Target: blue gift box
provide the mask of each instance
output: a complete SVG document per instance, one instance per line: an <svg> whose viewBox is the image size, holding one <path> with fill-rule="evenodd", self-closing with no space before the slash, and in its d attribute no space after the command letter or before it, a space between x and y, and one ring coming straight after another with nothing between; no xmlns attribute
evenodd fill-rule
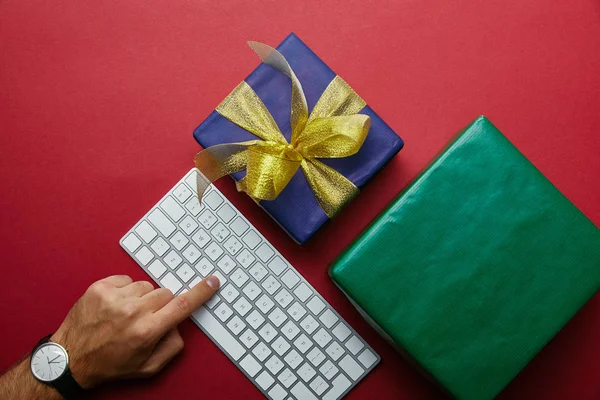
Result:
<svg viewBox="0 0 600 400"><path fill-rule="evenodd" d="M307 183L302 172L299 168L295 175L276 199L272 201L261 201L260 205L295 241L301 244L305 242L328 221L328 217L320 207ZM364 143L359 152L350 157L335 159L320 159L326 164L335 169L355 184L360 189L405 145L402 139L367 105L359 113L371 116L371 128ZM277 48L286 58L302 85L310 112L325 89L336 74L292 32ZM261 99L289 142L291 135L290 119L291 87L290 78L269 65L261 64L245 79ZM254 140L258 138L214 111L194 130L194 138L205 148L219 144ZM231 175L234 179L239 180L245 175L245 170Z"/></svg>

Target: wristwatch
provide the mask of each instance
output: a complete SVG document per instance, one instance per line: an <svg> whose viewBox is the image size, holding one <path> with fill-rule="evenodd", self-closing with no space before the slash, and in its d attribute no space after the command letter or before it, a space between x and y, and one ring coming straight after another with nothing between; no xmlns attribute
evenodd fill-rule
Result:
<svg viewBox="0 0 600 400"><path fill-rule="evenodd" d="M67 350L59 344L50 341L51 334L40 340L32 351L30 362L30 368L33 375L38 381L51 386L55 388L66 400L79 399L83 397L85 391L72 376L69 367L69 356Z"/></svg>

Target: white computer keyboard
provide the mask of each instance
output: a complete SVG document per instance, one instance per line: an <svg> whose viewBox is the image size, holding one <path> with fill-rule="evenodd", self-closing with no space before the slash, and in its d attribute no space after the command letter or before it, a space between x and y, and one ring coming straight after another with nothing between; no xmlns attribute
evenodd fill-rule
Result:
<svg viewBox="0 0 600 400"><path fill-rule="evenodd" d="M174 294L181 294L210 274L218 276L222 287L206 304L195 312L191 318L250 380L269 398L276 400L290 399L340 399L379 363L380 358L373 350L216 188L211 185L200 204L196 195L196 168L192 170L168 192L120 241L121 245L160 286L170 289Z"/></svg>

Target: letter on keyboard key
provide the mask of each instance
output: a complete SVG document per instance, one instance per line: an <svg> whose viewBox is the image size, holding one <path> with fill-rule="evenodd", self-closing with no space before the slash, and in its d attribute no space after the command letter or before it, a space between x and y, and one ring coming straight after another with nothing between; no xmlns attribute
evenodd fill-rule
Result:
<svg viewBox="0 0 600 400"><path fill-rule="evenodd" d="M163 278L160 282L162 286L168 289L174 294L176 294L181 288L183 286L181 282L177 279L173 273L169 272Z"/></svg>
<svg viewBox="0 0 600 400"><path fill-rule="evenodd" d="M171 196L167 196L160 204L161 209L167 213L175 222L179 221L185 214L184 210Z"/></svg>
<svg viewBox="0 0 600 400"><path fill-rule="evenodd" d="M298 382L291 390L291 393L299 400L317 400L317 399L312 393L302 382Z"/></svg>
<svg viewBox="0 0 600 400"><path fill-rule="evenodd" d="M246 351L242 346L227 330L224 326L203 307L201 307L192 314L193 319L203 328L216 343L218 343L231 358L237 361Z"/></svg>
<svg viewBox="0 0 600 400"><path fill-rule="evenodd" d="M254 377L261 369L262 368L260 364L256 361L252 355L249 354L241 360L240 365L248 374L250 377Z"/></svg>
<svg viewBox="0 0 600 400"><path fill-rule="evenodd" d="M344 372L348 374L353 380L357 380L364 372L364 370L353 358L347 355L339 362L339 365Z"/></svg>
<svg viewBox="0 0 600 400"><path fill-rule="evenodd" d="M350 387L351 383L344 375L341 374L336 377L332 383L333 387L326 393L322 400L335 400Z"/></svg>
<svg viewBox="0 0 600 400"><path fill-rule="evenodd" d="M148 220L161 232L163 236L168 237L174 232L176 228L174 224L158 209L154 209L148 216Z"/></svg>

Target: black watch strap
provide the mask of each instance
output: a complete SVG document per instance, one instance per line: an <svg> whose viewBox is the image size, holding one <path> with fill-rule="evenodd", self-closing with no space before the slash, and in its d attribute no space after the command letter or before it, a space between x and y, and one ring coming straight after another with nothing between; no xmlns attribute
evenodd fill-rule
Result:
<svg viewBox="0 0 600 400"><path fill-rule="evenodd" d="M78 383L73 377L70 370L67 370L59 379L51 383L60 394L67 400L71 400L82 399L84 395L85 391Z"/></svg>
<svg viewBox="0 0 600 400"><path fill-rule="evenodd" d="M69 368L67 370L58 380L48 383L55 388L61 395L61 396L67 400L75 400L84 398L85 391L73 377ZM50 334L40 340L35 346L34 350L41 345L50 341L52 334Z"/></svg>

